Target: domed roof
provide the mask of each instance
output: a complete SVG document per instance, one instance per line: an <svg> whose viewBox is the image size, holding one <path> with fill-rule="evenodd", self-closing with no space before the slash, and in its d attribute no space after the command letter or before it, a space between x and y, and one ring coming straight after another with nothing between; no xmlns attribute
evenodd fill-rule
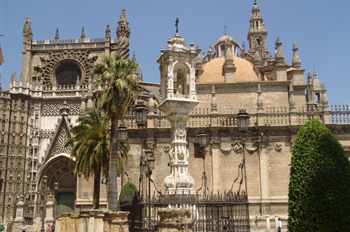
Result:
<svg viewBox="0 0 350 232"><path fill-rule="evenodd" d="M233 38L229 36L226 35L226 32L225 35L218 39L218 43L221 42L225 42L227 39L231 42L235 42Z"/></svg>
<svg viewBox="0 0 350 232"><path fill-rule="evenodd" d="M224 57L220 57L210 61L203 66L203 72L200 78L199 84L200 83L221 82L225 82L225 78L224 67L225 58ZM259 81L258 77L253 69L253 65L248 61L239 57L234 57L234 64L236 68L235 75L234 73L234 78L235 82L254 81Z"/></svg>
<svg viewBox="0 0 350 232"><path fill-rule="evenodd" d="M185 39L183 39L177 32L174 37L171 40L169 37L167 50L180 51L190 51L190 49L186 47L186 44Z"/></svg>

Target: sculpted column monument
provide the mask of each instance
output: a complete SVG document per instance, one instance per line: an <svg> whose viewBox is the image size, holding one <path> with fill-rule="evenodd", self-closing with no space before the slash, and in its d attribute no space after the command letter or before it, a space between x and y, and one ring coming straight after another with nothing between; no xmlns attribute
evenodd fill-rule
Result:
<svg viewBox="0 0 350 232"><path fill-rule="evenodd" d="M187 148L186 131L186 124L190 113L198 103L196 96L195 81L195 58L197 55L194 50L193 42L190 43L191 48L187 48L185 41L177 32L174 37L168 40L168 45L166 50L161 49L161 55L159 59L161 75L161 84L166 92L161 94L164 97L159 109L164 112L171 124L171 139L172 137L171 149L169 153L171 174L164 179L164 183L166 187L166 194L196 194L193 188L194 184L194 180L189 174L188 165L189 152Z"/></svg>

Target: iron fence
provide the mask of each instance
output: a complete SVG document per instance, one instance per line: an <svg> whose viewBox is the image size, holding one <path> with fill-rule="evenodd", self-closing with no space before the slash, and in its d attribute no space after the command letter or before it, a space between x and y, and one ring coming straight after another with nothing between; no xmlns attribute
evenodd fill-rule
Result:
<svg viewBox="0 0 350 232"><path fill-rule="evenodd" d="M231 192L229 193L219 194L213 194L206 196L181 194L175 195L160 195L149 198L142 202L138 197L121 199L121 211L130 211L129 220L129 229L131 232L136 231L156 231L159 221L159 217L157 211L160 208L190 208L192 211L191 218L193 225L191 230L199 232L212 231L238 231L242 232L250 230L248 204L248 200L247 196L244 192L234 194Z"/></svg>

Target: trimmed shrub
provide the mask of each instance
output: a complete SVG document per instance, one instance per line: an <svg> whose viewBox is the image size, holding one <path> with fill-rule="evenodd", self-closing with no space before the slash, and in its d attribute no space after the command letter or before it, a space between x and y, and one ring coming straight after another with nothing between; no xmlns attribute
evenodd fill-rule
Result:
<svg viewBox="0 0 350 232"><path fill-rule="evenodd" d="M335 231L350 231L350 162L339 142L327 127L317 120L311 119L305 125L301 127L297 135L293 150L293 155L291 161L290 179L289 188L289 209L288 227L289 231L322 231L326 232Z"/></svg>
<svg viewBox="0 0 350 232"><path fill-rule="evenodd" d="M131 201L130 203L132 203L136 201L138 196L138 190L134 184L130 182L127 182L124 186L119 196L117 207L117 211L119 211L121 210L120 206L121 204L121 200L127 199Z"/></svg>

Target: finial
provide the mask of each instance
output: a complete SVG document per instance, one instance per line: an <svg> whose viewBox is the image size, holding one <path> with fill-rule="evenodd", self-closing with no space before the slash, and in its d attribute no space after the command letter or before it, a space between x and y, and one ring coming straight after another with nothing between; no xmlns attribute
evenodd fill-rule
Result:
<svg viewBox="0 0 350 232"><path fill-rule="evenodd" d="M254 0L254 5L257 5L257 0Z"/></svg>
<svg viewBox="0 0 350 232"><path fill-rule="evenodd" d="M82 42L85 38L84 25L82 28L81 37Z"/></svg>
<svg viewBox="0 0 350 232"><path fill-rule="evenodd" d="M175 24L176 28L176 33L178 33L178 26L179 20L177 16L176 18Z"/></svg>
<svg viewBox="0 0 350 232"><path fill-rule="evenodd" d="M277 62L279 62L284 63L285 61L284 55L282 49L281 44L282 46L282 43L279 35L277 38L277 40L275 45L276 47L276 51L277 49L275 56Z"/></svg>
<svg viewBox="0 0 350 232"><path fill-rule="evenodd" d="M105 32L105 38L108 39L110 38L110 27L108 24Z"/></svg>
<svg viewBox="0 0 350 232"><path fill-rule="evenodd" d="M227 35L226 28L227 30L227 26L225 24L224 27L223 27L225 31L224 32L225 37Z"/></svg>
<svg viewBox="0 0 350 232"><path fill-rule="evenodd" d="M301 63L298 53L298 49L296 44L294 41L293 45L293 49L292 49L294 53L293 56L292 62L292 66L295 68L299 68L301 67Z"/></svg>
<svg viewBox="0 0 350 232"><path fill-rule="evenodd" d="M1 72L0 75L0 91L2 91L1 78Z"/></svg>
<svg viewBox="0 0 350 232"><path fill-rule="evenodd" d="M56 41L60 40L59 39L59 29L57 27L55 38Z"/></svg>
<svg viewBox="0 0 350 232"><path fill-rule="evenodd" d="M136 60L136 56L134 51L133 54L133 60Z"/></svg>

